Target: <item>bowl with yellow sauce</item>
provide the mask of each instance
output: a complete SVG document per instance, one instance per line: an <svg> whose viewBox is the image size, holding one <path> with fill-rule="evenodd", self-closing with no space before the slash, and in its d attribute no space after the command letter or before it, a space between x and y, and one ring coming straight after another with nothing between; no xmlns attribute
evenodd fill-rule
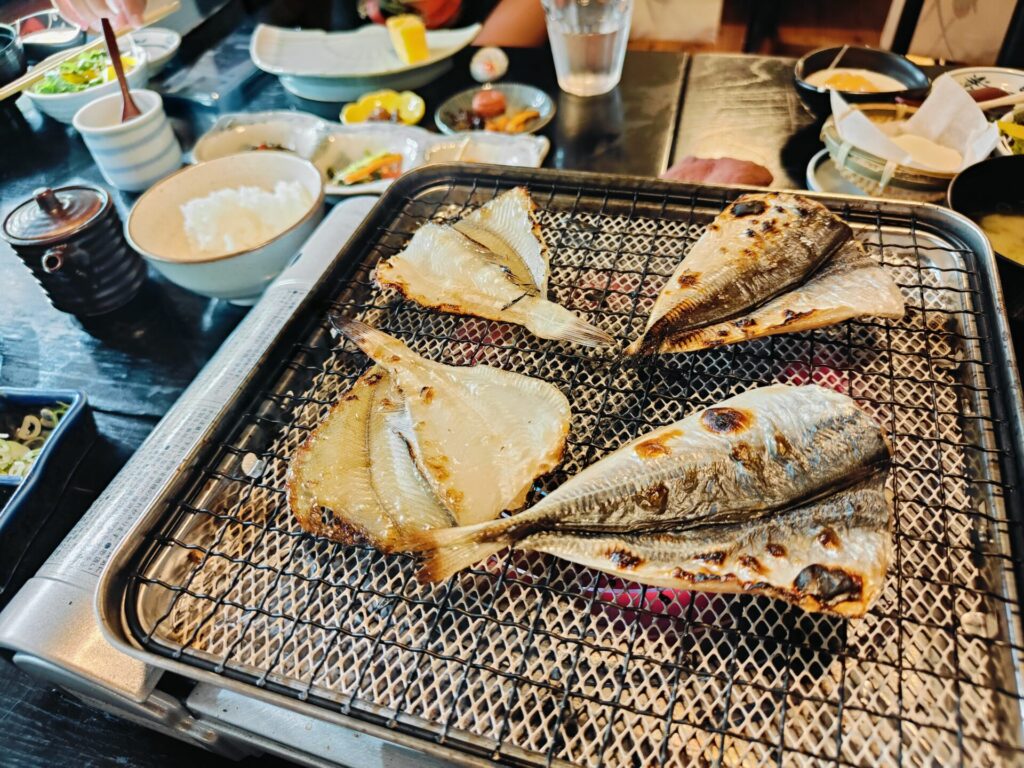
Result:
<svg viewBox="0 0 1024 768"><path fill-rule="evenodd" d="M1024 155L992 157L967 168L955 177L948 190L948 205L971 219L984 231L995 251L1007 309L1011 317L1024 318L1024 191L1019 183L1024 176Z"/></svg>
<svg viewBox="0 0 1024 768"><path fill-rule="evenodd" d="M838 91L848 103L879 103L892 102L898 97L909 99L922 99L930 88L930 80L924 72L906 57L891 52L856 46L817 49L807 54L797 61L794 68L794 84L804 105L819 118L831 114L830 91Z"/></svg>

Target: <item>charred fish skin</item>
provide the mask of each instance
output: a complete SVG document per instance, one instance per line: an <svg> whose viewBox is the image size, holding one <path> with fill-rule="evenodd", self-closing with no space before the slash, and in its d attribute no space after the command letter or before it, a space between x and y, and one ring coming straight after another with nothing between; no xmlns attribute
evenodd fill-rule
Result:
<svg viewBox="0 0 1024 768"><path fill-rule="evenodd" d="M656 352L666 339L714 323L737 317L805 280L844 242L853 237L850 228L820 203L797 195L776 193L742 195L711 223L667 281L656 301L643 336L627 349L627 354L648 354Z"/></svg>
<svg viewBox="0 0 1024 768"><path fill-rule="evenodd" d="M890 274L866 253L863 246L856 240L849 240L843 244L807 282L735 319L676 334L662 340L656 352L663 353L691 352L764 337L770 335L817 329L867 315L877 318L900 319L905 315L905 299Z"/></svg>
<svg viewBox="0 0 1024 768"><path fill-rule="evenodd" d="M582 538L673 535L682 538L734 526L763 526L802 507L825 504L864 482L885 480L891 454L888 442L880 427L847 396L813 385L798 387L776 385L748 391L635 439L566 482L531 509L513 517L477 526L427 532L406 543L404 548L428 552L421 577L434 582L503 548L545 535Z"/></svg>
<svg viewBox="0 0 1024 768"><path fill-rule="evenodd" d="M769 518L722 524L713 524L684 531L631 534L581 534L546 532L527 537L517 545L523 549L546 553L632 581L654 586L709 592L764 595L796 605L805 610L855 618L863 616L882 590L891 558L891 512L884 486L884 474L880 474L829 497Z"/></svg>
<svg viewBox="0 0 1024 768"><path fill-rule="evenodd" d="M888 467L890 451L884 436L873 420L847 397L816 385L801 387L776 385L749 391L637 438L565 482L532 508L510 519L492 522L492 531L516 539L544 529L571 532L602 532L679 529L746 519L819 497Z"/></svg>

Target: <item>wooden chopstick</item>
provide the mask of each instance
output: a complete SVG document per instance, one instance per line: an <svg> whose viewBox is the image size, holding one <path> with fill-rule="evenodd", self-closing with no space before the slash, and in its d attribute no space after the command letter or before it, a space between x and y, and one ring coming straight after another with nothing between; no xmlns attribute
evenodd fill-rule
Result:
<svg viewBox="0 0 1024 768"><path fill-rule="evenodd" d="M94 40L82 46L68 50L37 65L24 75L0 88L0 102L19 93L39 81L50 71L83 53L104 47L104 39L101 34ZM165 18L181 8L179 0L170 1L146 13L143 19L143 26L148 26ZM124 27L116 31L117 37L133 31L131 27Z"/></svg>
<svg viewBox="0 0 1024 768"><path fill-rule="evenodd" d="M1013 106L1019 104L1024 103L1024 92L1018 93L981 102L977 105L984 111L995 108Z"/></svg>

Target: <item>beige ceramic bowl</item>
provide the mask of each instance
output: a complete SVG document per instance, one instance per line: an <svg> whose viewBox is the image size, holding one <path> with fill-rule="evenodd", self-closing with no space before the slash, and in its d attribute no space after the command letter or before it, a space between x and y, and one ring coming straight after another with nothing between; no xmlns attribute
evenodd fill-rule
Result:
<svg viewBox="0 0 1024 768"><path fill-rule="evenodd" d="M894 169L886 170L890 162L864 150L846 145L841 139L835 126L834 118L830 116L822 127L821 138L836 168L842 177L864 191L867 195L925 202L936 202L944 199L948 186L956 174L927 171L897 164ZM879 123L907 119L916 111L915 107L899 104L866 104L855 106L874 122Z"/></svg>
<svg viewBox="0 0 1024 768"><path fill-rule="evenodd" d="M272 152L252 152L229 156L186 167L159 181L140 197L129 214L125 229L129 243L163 276L184 288L209 297L226 299L239 304L254 304L265 289L297 253L323 217L324 198L320 173L310 162L288 153ZM271 192L279 181L298 181L309 193L312 202L303 217L275 237L252 248L227 254L196 257L186 236L181 204L220 189L254 185Z"/></svg>

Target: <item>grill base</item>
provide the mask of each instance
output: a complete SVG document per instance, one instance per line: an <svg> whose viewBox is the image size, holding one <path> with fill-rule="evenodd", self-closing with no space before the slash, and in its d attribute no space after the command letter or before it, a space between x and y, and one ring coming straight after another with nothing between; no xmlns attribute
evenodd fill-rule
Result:
<svg viewBox="0 0 1024 768"><path fill-rule="evenodd" d="M850 222L870 253L891 269L908 302L902 321L862 321L642 363L542 340L515 326L426 310L372 286L375 261L399 251L422 221L453 219L518 182L530 186L552 255L552 297L627 343L638 335L665 278L711 219L737 192L536 171L440 167L408 175L383 198L354 244L323 280L222 419L220 439L195 455L167 507L150 512L146 541L116 555L109 593L123 595L126 625L109 630L141 647L147 661L250 691L253 685L294 698L301 709L339 712L466 753L522 765L819 764L993 765L1021 758L1021 701L1016 680L1020 648L1011 538L1018 536L1011 430L1017 428L1017 400L1000 389L1007 361L988 314L991 256L977 232L948 212L892 203L823 200ZM414 559L314 539L297 528L282 491L289 456L369 363L352 345L332 338L325 316L332 309L398 336L420 354L451 364L487 364L547 379L569 396L574 415L564 464L537 483L531 502L635 435L757 385L815 382L848 393L886 428L894 447L895 559L883 594L865 620L850 622L802 612L768 599L643 588L546 556L510 551L435 587L416 582Z"/></svg>

